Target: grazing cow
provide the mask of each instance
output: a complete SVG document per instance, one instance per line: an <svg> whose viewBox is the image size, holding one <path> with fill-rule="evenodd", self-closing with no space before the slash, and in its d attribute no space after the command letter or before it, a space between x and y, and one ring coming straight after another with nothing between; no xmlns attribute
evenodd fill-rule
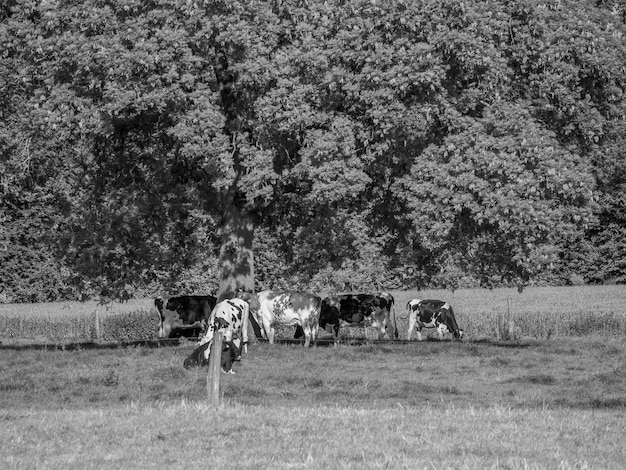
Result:
<svg viewBox="0 0 626 470"><path fill-rule="evenodd" d="M406 308L409 314L409 323L407 339L409 340L414 327L417 326L417 336L418 340L422 340L421 330L424 328L436 328L439 338L443 338L444 333L451 332L455 338L459 339L463 337L463 330L459 329L452 307L446 302L438 300L429 300L413 299L407 303Z"/></svg>
<svg viewBox="0 0 626 470"><path fill-rule="evenodd" d="M211 296L181 295L177 296L161 298L161 297L155 299L155 305L158 311L160 318L160 327L157 336L161 338L187 336L198 336L202 330L203 325L208 319L212 310L216 303L216 298Z"/></svg>
<svg viewBox="0 0 626 470"><path fill-rule="evenodd" d="M337 339L341 322L357 324L364 322L377 329L380 340L386 333L389 339L398 338L397 326L395 322L395 309L393 296L387 293L365 294L342 294L329 296L323 299L319 323L320 327L325 328L327 324L332 326ZM296 331L296 338L300 332Z"/></svg>
<svg viewBox="0 0 626 470"><path fill-rule="evenodd" d="M250 312L253 318L261 327L262 336L269 340L270 344L274 343L275 326L279 324L297 326L301 327L305 337L305 347L309 347L311 339L315 340L317 333L322 301L319 296L304 292L276 292L272 290L266 290L255 294L243 293L239 295L250 303Z"/></svg>
<svg viewBox="0 0 626 470"><path fill-rule="evenodd" d="M198 346L184 362L184 367L187 368L193 365L207 365L210 353L210 346L215 334L219 330L224 332L224 349L222 353L222 362L226 361L224 352L229 351L226 355L228 358L235 350L237 359L242 345L245 353L247 350L247 321L249 313L249 306L247 302L241 299L236 298L225 300L217 304L210 314L207 330L204 335L199 341Z"/></svg>
<svg viewBox="0 0 626 470"><path fill-rule="evenodd" d="M240 360L240 350L235 341L222 342L221 364L221 368L223 372L231 374L236 374L232 369L233 362ZM213 341L210 341L195 349L190 356L185 359L183 368L188 369L193 366L205 366L209 364L210 350Z"/></svg>

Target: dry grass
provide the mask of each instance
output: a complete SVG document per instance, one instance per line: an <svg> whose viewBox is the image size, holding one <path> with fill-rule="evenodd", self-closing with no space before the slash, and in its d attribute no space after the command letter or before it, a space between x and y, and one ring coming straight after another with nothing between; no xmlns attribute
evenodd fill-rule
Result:
<svg viewBox="0 0 626 470"><path fill-rule="evenodd" d="M38 413L31 411L0 411L0 438L3 448L0 464L4 469L29 468L194 468L356 468L363 469L390 468L415 469L472 468L476 469L583 468L620 469L626 457L623 444L624 414L601 413L588 411L519 410L495 406L487 409L457 408L394 408L382 410L327 406L295 409L278 405L270 408L228 404L215 411L204 404L182 402L174 404L141 406L131 405L89 410L69 410Z"/></svg>
<svg viewBox="0 0 626 470"><path fill-rule="evenodd" d="M94 301L82 302L66 302L31 304L0 304L0 337L15 342L73 342L98 340L105 341L139 340L154 338L158 329L158 316L152 299L143 299L120 303L100 304Z"/></svg>
<svg viewBox="0 0 626 470"><path fill-rule="evenodd" d="M38 317L42 317L46 318L51 315L54 318L72 316L81 316L93 314L97 310L102 316L110 315L129 314L141 310L151 310L154 305L153 299L135 299L123 303L117 302L104 303L104 304L94 301L87 301L83 302L73 301L42 303L0 304L0 317L14 317L19 316Z"/></svg>
<svg viewBox="0 0 626 470"><path fill-rule="evenodd" d="M205 369L182 370L182 361L194 346L193 342L165 349L127 348L76 351L4 350L0 356L0 448L0 468L147 468L156 465L179 468L197 465L220 468L622 468L626 456L626 341L622 338L590 337L580 340L525 341L520 343L428 341L424 343L303 348L299 346L257 344L236 368L237 376L222 375L223 405L216 411L206 406Z"/></svg>

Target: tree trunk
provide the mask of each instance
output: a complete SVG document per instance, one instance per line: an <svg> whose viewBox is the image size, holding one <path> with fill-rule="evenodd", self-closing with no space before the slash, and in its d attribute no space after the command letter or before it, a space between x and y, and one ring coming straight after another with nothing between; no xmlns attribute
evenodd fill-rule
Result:
<svg viewBox="0 0 626 470"><path fill-rule="evenodd" d="M237 142L237 131L242 121L241 113L245 102L240 100L234 86L237 76L236 72L229 69L228 57L224 51L217 50L215 59L214 70L220 89L220 95L226 121L224 132L231 138L233 164L236 176L225 196L223 207L223 212L220 254L219 258L222 266L222 270L218 294L218 302L235 296L239 289L249 292L254 292L254 271L253 246L254 224L252 218L245 208L245 200L238 191L238 175L242 170ZM248 323L248 339L253 341L260 336L260 328L251 317Z"/></svg>
<svg viewBox="0 0 626 470"><path fill-rule="evenodd" d="M224 211L220 253L220 261L222 265L222 271L218 294L218 301L234 297L239 289L250 292L254 292L254 276L253 243L254 226L250 217L236 204L235 199L236 188L231 188L227 196Z"/></svg>
<svg viewBox="0 0 626 470"><path fill-rule="evenodd" d="M236 183L234 183L227 194L223 220L220 253L220 262L222 266L222 270L218 294L218 302L226 299L235 297L239 289L248 292L254 292L254 270L253 247L254 224L251 218L236 202ZM247 323L249 342L255 342L256 338L260 337L260 329L253 319Z"/></svg>

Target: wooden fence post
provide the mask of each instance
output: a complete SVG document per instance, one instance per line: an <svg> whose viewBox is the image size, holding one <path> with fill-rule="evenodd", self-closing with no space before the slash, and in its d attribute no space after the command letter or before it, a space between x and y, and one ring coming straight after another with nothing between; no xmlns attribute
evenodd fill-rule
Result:
<svg viewBox="0 0 626 470"><path fill-rule="evenodd" d="M219 404L219 386L220 378L221 360L223 333L219 329L215 334L213 338L210 353L209 364L209 368L207 376L207 395L209 404L217 408Z"/></svg>
<svg viewBox="0 0 626 470"><path fill-rule="evenodd" d="M99 313L97 308L95 311L95 330L96 340L99 341L100 341L101 337L100 328Z"/></svg>
<svg viewBox="0 0 626 470"><path fill-rule="evenodd" d="M515 338L515 320L514 315L511 311L511 299L507 297L507 310L508 316L507 335L507 339L510 340L514 340Z"/></svg>

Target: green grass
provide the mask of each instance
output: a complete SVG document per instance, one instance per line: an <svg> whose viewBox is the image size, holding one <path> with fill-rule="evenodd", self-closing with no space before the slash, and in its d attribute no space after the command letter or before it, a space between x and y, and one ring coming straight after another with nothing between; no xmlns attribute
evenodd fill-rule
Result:
<svg viewBox="0 0 626 470"><path fill-rule="evenodd" d="M102 304L96 301L87 301L83 302L73 301L42 303L0 304L0 317L7 317L25 316L34 317L45 317L52 316L53 318L71 316L80 316L93 314L97 309L100 315L108 315L129 314L141 310L149 310L153 308L154 304L154 299L137 299L124 302L112 302Z"/></svg>
<svg viewBox="0 0 626 470"><path fill-rule="evenodd" d="M5 469L28 468L245 468L305 468L324 469L347 468L364 469L387 468L412 469L483 469L488 468L527 469L588 468L621 469L626 456L623 445L624 415L586 411L521 410L497 407L486 409L426 408L359 409L329 406L297 409L282 407L262 408L233 404L214 410L202 404L181 402L177 404L142 406L131 405L95 410L72 410L38 413L27 411L21 413L0 411L0 440L4 446L0 464Z"/></svg>
<svg viewBox="0 0 626 470"><path fill-rule="evenodd" d="M222 404L216 411L206 405L206 369L182 370L182 362L195 346L192 342L169 348L124 348L74 351L4 350L0 356L0 468L147 468L156 465L179 468L196 465L223 468L622 468L626 453L626 339L589 336L582 339L523 341L519 343L428 341L422 343L304 348L290 345L255 344L242 362L235 365L236 376L221 375Z"/></svg>

